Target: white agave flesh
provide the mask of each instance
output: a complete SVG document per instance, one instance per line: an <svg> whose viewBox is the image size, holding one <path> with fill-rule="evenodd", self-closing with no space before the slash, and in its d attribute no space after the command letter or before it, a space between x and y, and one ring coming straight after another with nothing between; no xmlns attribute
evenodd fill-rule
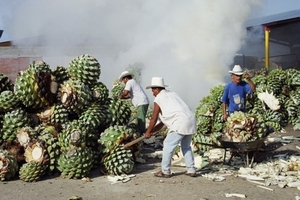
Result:
<svg viewBox="0 0 300 200"><path fill-rule="evenodd" d="M274 189L266 187L259 185L257 185L257 187L268 190L273 191L274 191Z"/></svg>
<svg viewBox="0 0 300 200"><path fill-rule="evenodd" d="M287 182L293 181L293 179L294 178L283 175L279 175L277 176L273 176L274 180L280 181Z"/></svg>
<svg viewBox="0 0 300 200"><path fill-rule="evenodd" d="M265 183L258 181L248 180L247 178L247 181L258 185L267 185Z"/></svg>
<svg viewBox="0 0 300 200"><path fill-rule="evenodd" d="M134 174L128 174L130 175L126 175L125 178L131 178L137 176Z"/></svg>
<svg viewBox="0 0 300 200"><path fill-rule="evenodd" d="M266 174L259 174L260 177L264 179L266 179L270 178L270 176L267 172Z"/></svg>
<svg viewBox="0 0 300 200"><path fill-rule="evenodd" d="M245 194L231 193L225 193L225 197L228 197L226 198L231 197L235 197L242 198L246 198L246 195Z"/></svg>
<svg viewBox="0 0 300 200"><path fill-rule="evenodd" d="M267 186L274 185L278 185L279 182L287 182L283 179L284 180L279 180L272 176L271 176L265 179L265 185Z"/></svg>
<svg viewBox="0 0 300 200"><path fill-rule="evenodd" d="M213 174L204 174L200 176L206 177L205 178L216 182L220 182L226 179L225 177L219 175Z"/></svg>
<svg viewBox="0 0 300 200"><path fill-rule="evenodd" d="M287 186L287 183L285 182L278 182L278 186L281 188L283 188Z"/></svg>
<svg viewBox="0 0 300 200"><path fill-rule="evenodd" d="M248 121L249 119L252 124L256 119L253 117L249 117L248 119Z"/></svg>
<svg viewBox="0 0 300 200"><path fill-rule="evenodd" d="M76 152L77 151L73 148L69 149L67 153L69 156L73 156Z"/></svg>
<svg viewBox="0 0 300 200"><path fill-rule="evenodd" d="M237 172L242 175L238 175L243 177L247 176L250 177L254 175L265 180L265 186L276 185L281 188L288 187L295 187L300 188L300 185L298 186L300 183L300 173L297 167L300 161L299 156L290 156L292 157L284 156L286 157L282 157L279 159L266 161L263 163L256 164L253 168L245 168L241 167L239 171ZM297 170L295 171L289 170L288 166L294 166L291 168Z"/></svg>
<svg viewBox="0 0 300 200"><path fill-rule="evenodd" d="M42 148L38 147L35 147L32 151L32 158L35 160L39 160L42 156Z"/></svg>
<svg viewBox="0 0 300 200"><path fill-rule="evenodd" d="M265 179L265 186L269 186L272 185L272 181L274 180L271 179Z"/></svg>
<svg viewBox="0 0 300 200"><path fill-rule="evenodd" d="M268 173L269 171L268 167L265 165L259 165L254 168L256 169L253 169L253 172L258 173Z"/></svg>
<svg viewBox="0 0 300 200"><path fill-rule="evenodd" d="M300 163L300 156L296 156L292 155L290 158L290 160L296 162L296 161Z"/></svg>
<svg viewBox="0 0 300 200"><path fill-rule="evenodd" d="M26 144L30 141L29 136L28 138L28 133L27 135L23 134L21 134L19 138L19 141L21 145Z"/></svg>
<svg viewBox="0 0 300 200"><path fill-rule="evenodd" d="M212 111L208 110L204 115L205 116L214 116L214 113Z"/></svg>
<svg viewBox="0 0 300 200"><path fill-rule="evenodd" d="M287 185L287 186L292 187L300 187L300 181L295 181L297 182L289 182Z"/></svg>
<svg viewBox="0 0 300 200"><path fill-rule="evenodd" d="M250 174L252 170L250 169L252 168L248 168L242 167L238 170L238 173L243 174Z"/></svg>
<svg viewBox="0 0 300 200"><path fill-rule="evenodd" d="M64 103L67 101L68 95L67 93L63 93L62 97L61 98L61 102Z"/></svg>
<svg viewBox="0 0 300 200"><path fill-rule="evenodd" d="M299 171L288 171L284 173L288 176L296 176L294 177L299 176Z"/></svg>
<svg viewBox="0 0 300 200"><path fill-rule="evenodd" d="M76 142L76 141L80 140L81 134L80 136L80 131L78 130L76 130L72 132L70 136L71 136L71 140Z"/></svg>
<svg viewBox="0 0 300 200"><path fill-rule="evenodd" d="M56 94L58 89L58 85L57 82L52 81L50 85L50 89L51 93Z"/></svg>
<svg viewBox="0 0 300 200"><path fill-rule="evenodd" d="M93 93L93 97L98 98L100 96L100 92L98 90L94 90Z"/></svg>
<svg viewBox="0 0 300 200"><path fill-rule="evenodd" d="M217 176L212 180L216 182L221 182L225 180L226 180L226 178L221 176Z"/></svg>
<svg viewBox="0 0 300 200"><path fill-rule="evenodd" d="M54 111L54 106L50 107L52 108L46 109L46 110L42 112L37 114L41 120L43 120L47 119L51 117Z"/></svg>
<svg viewBox="0 0 300 200"><path fill-rule="evenodd" d="M54 76L52 74L51 76L51 80L50 89L51 93L56 94L58 89L58 83L56 81Z"/></svg>
<svg viewBox="0 0 300 200"><path fill-rule="evenodd" d="M3 169L4 167L4 163L1 159L0 161L0 169Z"/></svg>
<svg viewBox="0 0 300 200"><path fill-rule="evenodd" d="M51 115L52 112L50 111L53 109L49 108L51 109L48 109L41 114L43 116L47 116Z"/></svg>
<svg viewBox="0 0 300 200"><path fill-rule="evenodd" d="M43 149L40 145L39 143L36 143L32 145L27 147L25 150L25 158L26 162L32 162L30 161L41 162L43 159L43 153L44 153Z"/></svg>
<svg viewBox="0 0 300 200"><path fill-rule="evenodd" d="M288 161L281 159L280 160L279 158L280 164L288 164Z"/></svg>
<svg viewBox="0 0 300 200"><path fill-rule="evenodd" d="M269 174L274 175L279 175L281 171L278 165L274 166L269 168Z"/></svg>
<svg viewBox="0 0 300 200"><path fill-rule="evenodd" d="M17 139L21 146L26 147L30 141L30 137L28 133L25 131L21 131L17 133Z"/></svg>
<svg viewBox="0 0 300 200"><path fill-rule="evenodd" d="M273 95L273 91L272 93L269 93L267 90L266 92L262 92L258 94L258 98L266 104L270 109L274 111L279 109L280 108L280 104L278 99L275 99L277 98Z"/></svg>
<svg viewBox="0 0 300 200"><path fill-rule="evenodd" d="M125 183L131 180L130 178L125 178L125 179L121 181L124 183Z"/></svg>
<svg viewBox="0 0 300 200"><path fill-rule="evenodd" d="M115 182L119 180L119 178L115 176L107 176L108 181Z"/></svg>
<svg viewBox="0 0 300 200"><path fill-rule="evenodd" d="M240 124L235 124L233 125L233 129L237 128L240 129L244 128L244 126L241 122Z"/></svg>
<svg viewBox="0 0 300 200"><path fill-rule="evenodd" d="M248 180L261 181L265 180L262 178L257 176L251 175L237 175L240 177L246 178Z"/></svg>

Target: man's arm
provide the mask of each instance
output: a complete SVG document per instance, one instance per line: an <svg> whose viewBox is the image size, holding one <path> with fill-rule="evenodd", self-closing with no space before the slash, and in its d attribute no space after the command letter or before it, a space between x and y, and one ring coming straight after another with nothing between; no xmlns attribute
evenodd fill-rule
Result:
<svg viewBox="0 0 300 200"><path fill-rule="evenodd" d="M244 77L247 81L250 86L251 89L253 93L256 92L256 87L252 80L251 79L250 75L247 73L246 74L245 72Z"/></svg>
<svg viewBox="0 0 300 200"><path fill-rule="evenodd" d="M222 108L222 112L223 120L226 121L228 116L227 111L227 103L228 99L229 87L227 84L224 88L222 98L221 96Z"/></svg>
<svg viewBox="0 0 300 200"><path fill-rule="evenodd" d="M164 124L160 121L159 123L154 126L151 132L152 133L158 131L163 128Z"/></svg>
<svg viewBox="0 0 300 200"><path fill-rule="evenodd" d="M147 130L145 134L145 138L149 138L151 137L151 133L156 131L160 129L163 125L163 123L161 122L155 126L155 125L157 122L160 111L160 108L157 103L154 102L154 106L153 111L149 124L147 128Z"/></svg>
<svg viewBox="0 0 300 200"><path fill-rule="evenodd" d="M222 108L223 120L226 121L228 116L227 113L227 108L226 103L222 103Z"/></svg>
<svg viewBox="0 0 300 200"><path fill-rule="evenodd" d="M124 90L120 96L119 97L119 98L123 99L127 99L130 98L130 92L128 90Z"/></svg>
<svg viewBox="0 0 300 200"><path fill-rule="evenodd" d="M256 92L256 87L254 83L253 82L250 77L246 79L248 80L247 81L250 86L253 93Z"/></svg>

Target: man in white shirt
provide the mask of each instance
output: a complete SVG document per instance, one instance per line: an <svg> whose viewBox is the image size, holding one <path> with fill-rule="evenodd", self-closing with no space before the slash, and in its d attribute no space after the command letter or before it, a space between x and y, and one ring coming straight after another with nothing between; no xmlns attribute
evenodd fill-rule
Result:
<svg viewBox="0 0 300 200"><path fill-rule="evenodd" d="M153 93L154 99L154 106L152 116L150 120L149 125L145 134L145 138L151 137L151 133L157 131L165 124L168 128L169 132L164 140L163 147L163 155L161 165L161 171L154 174L157 177L162 177L167 178L171 177L171 164L172 158L174 151L178 144L180 144L183 155L184 155L185 163L187 170L185 174L192 177L196 177L196 170L194 162L194 158L191 146L192 135L196 132L196 118L194 114L183 100L181 99L177 93L170 91L166 90L165 87L163 78L159 77L152 77L151 85L146 87L146 89L151 88ZM159 117L161 122L156 125Z"/></svg>
<svg viewBox="0 0 300 200"><path fill-rule="evenodd" d="M147 110L149 105L149 101L147 96L141 86L133 79L133 75L127 71L125 71L120 75L119 80L124 82L125 83L125 87L121 95L120 96L121 99L127 99L131 98L132 102L132 103L137 109L137 113L138 127L141 135L145 133L146 119Z"/></svg>

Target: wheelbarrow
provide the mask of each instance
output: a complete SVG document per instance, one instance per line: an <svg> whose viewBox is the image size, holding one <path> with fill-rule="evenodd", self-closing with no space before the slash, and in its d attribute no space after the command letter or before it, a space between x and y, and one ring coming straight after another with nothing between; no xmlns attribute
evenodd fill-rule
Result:
<svg viewBox="0 0 300 200"><path fill-rule="evenodd" d="M222 148L224 148L224 154L223 163L225 163L229 164L234 155L238 154L244 161L246 166L249 167L249 166L252 167L255 157L261 148L265 141L266 137L252 141L246 142L236 142L225 140L221 137L218 138L218 139L221 144ZM231 156L229 160L226 163L226 152L229 151L231 152ZM249 161L249 154L253 154L252 155L250 162Z"/></svg>

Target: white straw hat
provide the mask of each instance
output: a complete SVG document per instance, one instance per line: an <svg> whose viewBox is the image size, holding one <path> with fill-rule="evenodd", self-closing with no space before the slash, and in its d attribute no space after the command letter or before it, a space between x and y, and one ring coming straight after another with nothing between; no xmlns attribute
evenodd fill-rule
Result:
<svg viewBox="0 0 300 200"><path fill-rule="evenodd" d="M133 76L130 72L126 71L124 71L124 73L123 71L119 77L119 81L123 81L122 80L125 76L129 76L129 75Z"/></svg>
<svg viewBox="0 0 300 200"><path fill-rule="evenodd" d="M229 73L237 75L243 75L244 73L244 72L240 65L235 65L231 71L229 71Z"/></svg>
<svg viewBox="0 0 300 200"><path fill-rule="evenodd" d="M169 86L164 84L164 79L161 77L152 77L151 84L152 85L147 86L146 89L152 88L155 87L160 87L164 88Z"/></svg>

